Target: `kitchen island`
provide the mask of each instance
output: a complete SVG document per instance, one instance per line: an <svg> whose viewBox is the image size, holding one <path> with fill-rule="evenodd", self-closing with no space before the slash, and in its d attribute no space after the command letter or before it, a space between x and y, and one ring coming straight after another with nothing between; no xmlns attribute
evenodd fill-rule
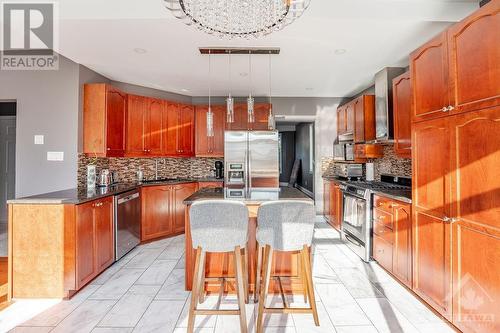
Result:
<svg viewBox="0 0 500 333"><path fill-rule="evenodd" d="M234 285L230 279L234 277L233 253L207 253L206 255L205 278L206 276L205 289L208 292L220 292L221 288L221 283L209 278L230 278L224 286L224 292L234 292ZM189 223L189 213L190 205L197 201L206 200L225 200L224 193L222 188L205 188L198 191L184 200L185 208L186 255L185 276L185 286L186 290L191 290L194 270L194 263L196 251L192 246ZM285 293L298 292L303 292L300 267L299 262L299 252L283 252L275 251L273 255L272 274L274 276L289 277L291 279L282 279L282 285ZM257 244L256 239L257 217L257 211L260 204L270 200L262 199L249 199L242 201L247 205L249 212L248 233L248 241L246 251L248 251L248 260L247 267L249 286L250 291L254 291L255 278L257 262ZM311 201L313 200L297 189L288 187L281 187L279 192L274 196L273 200L302 200ZM270 288L270 292L279 292L279 284L271 279ZM265 195L259 197L264 198Z"/></svg>

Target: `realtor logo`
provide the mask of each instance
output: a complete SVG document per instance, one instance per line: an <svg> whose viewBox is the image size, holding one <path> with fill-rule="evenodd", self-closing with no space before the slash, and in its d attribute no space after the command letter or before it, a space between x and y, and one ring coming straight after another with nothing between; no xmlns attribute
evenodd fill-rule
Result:
<svg viewBox="0 0 500 333"><path fill-rule="evenodd" d="M2 37L2 50L0 66L0 70L54 70L58 69L58 55L53 51L56 47L58 27L58 21L56 17L57 11L57 3L51 2L1 2L1 16L3 23L1 35Z"/></svg>

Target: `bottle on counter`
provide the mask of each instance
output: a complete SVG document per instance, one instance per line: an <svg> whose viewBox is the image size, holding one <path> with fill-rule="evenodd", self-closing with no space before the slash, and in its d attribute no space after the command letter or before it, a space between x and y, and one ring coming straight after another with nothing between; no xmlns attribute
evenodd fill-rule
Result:
<svg viewBox="0 0 500 333"><path fill-rule="evenodd" d="M144 175L141 167L140 166L137 172L137 179L140 184L143 181Z"/></svg>

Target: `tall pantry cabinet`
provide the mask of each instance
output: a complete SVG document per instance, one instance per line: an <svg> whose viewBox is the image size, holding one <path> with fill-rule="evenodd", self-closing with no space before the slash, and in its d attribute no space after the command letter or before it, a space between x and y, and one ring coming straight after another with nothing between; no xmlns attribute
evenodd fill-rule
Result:
<svg viewBox="0 0 500 333"><path fill-rule="evenodd" d="M499 13L500 1L491 1L473 14L441 34L411 54L410 65L412 93L413 203L413 290L463 332L487 332L500 331L500 252L500 64L500 20Z"/></svg>

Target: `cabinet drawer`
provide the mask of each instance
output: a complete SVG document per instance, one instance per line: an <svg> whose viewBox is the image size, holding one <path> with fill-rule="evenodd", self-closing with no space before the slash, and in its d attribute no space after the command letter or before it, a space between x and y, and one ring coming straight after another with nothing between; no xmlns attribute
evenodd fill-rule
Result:
<svg viewBox="0 0 500 333"><path fill-rule="evenodd" d="M388 270L392 272L393 264L393 249L392 245L380 237L375 234L373 237L373 256L376 261L382 266Z"/></svg>
<svg viewBox="0 0 500 333"><path fill-rule="evenodd" d="M392 230L393 228L393 216L392 214L378 208L377 208L373 210L373 222L374 228L376 225L380 225L384 227L388 228ZM392 208L391 211L392 213Z"/></svg>
<svg viewBox="0 0 500 333"><path fill-rule="evenodd" d="M394 237L393 230L388 228L382 223L374 223L374 232L377 236L382 238L389 243L392 244L394 243Z"/></svg>
<svg viewBox="0 0 500 333"><path fill-rule="evenodd" d="M375 195L374 198L373 207L378 209L379 210L392 214L393 210L392 210L395 205L394 201L391 199Z"/></svg>

